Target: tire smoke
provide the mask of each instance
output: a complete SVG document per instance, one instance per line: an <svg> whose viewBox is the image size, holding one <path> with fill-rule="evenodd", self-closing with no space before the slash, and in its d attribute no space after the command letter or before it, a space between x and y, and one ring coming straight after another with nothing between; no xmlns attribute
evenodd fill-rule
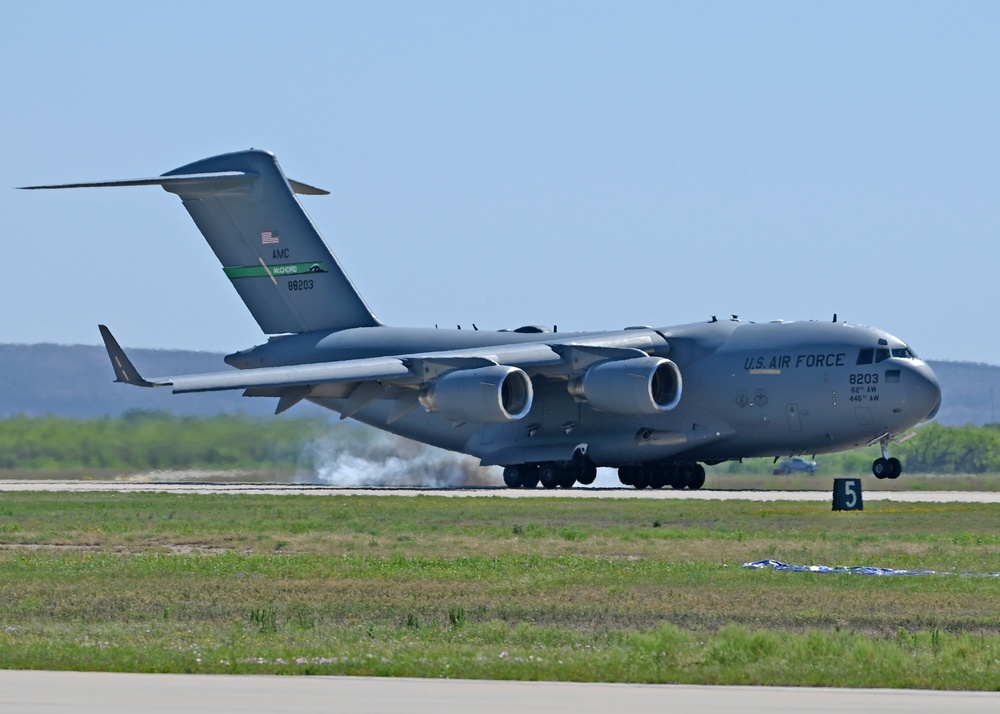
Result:
<svg viewBox="0 0 1000 714"><path fill-rule="evenodd" d="M331 437L314 440L307 447L306 460L314 466L308 469L302 469L297 476L296 482L349 487L413 487L428 488L493 487L502 485L502 479L498 469L480 467L476 459L425 445L392 435L379 432L359 432L358 438L349 440Z"/></svg>

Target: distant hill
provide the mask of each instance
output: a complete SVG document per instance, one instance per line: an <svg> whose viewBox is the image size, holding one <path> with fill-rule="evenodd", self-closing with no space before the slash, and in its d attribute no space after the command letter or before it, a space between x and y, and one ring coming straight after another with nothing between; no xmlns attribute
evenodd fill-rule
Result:
<svg viewBox="0 0 1000 714"><path fill-rule="evenodd" d="M928 361L940 380L943 394L942 405L936 420L945 425L956 425L996 423L1000 413L1000 367L981 363L942 361Z"/></svg>
<svg viewBox="0 0 1000 714"><path fill-rule="evenodd" d="M114 377L104 347L72 345L37 344L33 345L0 345L0 418L21 414L32 416L51 414L82 418L120 415L131 409L164 409L179 415L210 415L224 413L239 413L264 416L273 413L277 401L265 398L243 398L239 392L174 395L167 390L131 388L113 383ZM945 397L937 420L946 425L981 424L995 422L1000 405L1000 367L978 363L933 361L931 363L941 382ZM223 360L223 354L175 350L132 349L128 351L142 374L153 376L230 370ZM333 414L314 405L304 403L291 410L295 414Z"/></svg>
<svg viewBox="0 0 1000 714"><path fill-rule="evenodd" d="M29 416L56 415L83 418L118 416L131 409L164 409L179 415L204 416L239 413L262 416L273 414L277 400L264 398L243 398L240 391L174 395L167 389L140 389L114 383L114 375L104 347L72 345L37 344L33 345L0 345L0 418L21 414ZM222 354L176 350L130 349L129 354L143 375L156 376L231 370L224 362ZM305 402L292 410L299 415L333 413Z"/></svg>

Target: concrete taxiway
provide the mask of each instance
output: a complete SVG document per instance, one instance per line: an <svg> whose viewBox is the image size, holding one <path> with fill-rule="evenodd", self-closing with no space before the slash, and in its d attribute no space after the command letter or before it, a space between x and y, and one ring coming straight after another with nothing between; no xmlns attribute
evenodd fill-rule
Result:
<svg viewBox="0 0 1000 714"><path fill-rule="evenodd" d="M577 714L620 712L639 714L668 711L697 711L701 714L777 714L808 711L817 714L840 712L864 713L923 712L956 714L1000 711L999 693L758 687L719 687L672 685L587 684L556 682L487 681L303 676L192 675L17 671L0 671L0 711L30 714L131 714L135 712L185 712L189 714L251 714L267 712L337 712L341 714L463 714L473 709L479 714L571 712Z"/></svg>

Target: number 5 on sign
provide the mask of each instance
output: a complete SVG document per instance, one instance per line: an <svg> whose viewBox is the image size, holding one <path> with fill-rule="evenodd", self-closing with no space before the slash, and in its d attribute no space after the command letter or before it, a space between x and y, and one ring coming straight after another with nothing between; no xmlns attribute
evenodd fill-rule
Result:
<svg viewBox="0 0 1000 714"><path fill-rule="evenodd" d="M833 490L833 510L837 511L842 510L863 510L863 505L861 479L855 478L835 478Z"/></svg>

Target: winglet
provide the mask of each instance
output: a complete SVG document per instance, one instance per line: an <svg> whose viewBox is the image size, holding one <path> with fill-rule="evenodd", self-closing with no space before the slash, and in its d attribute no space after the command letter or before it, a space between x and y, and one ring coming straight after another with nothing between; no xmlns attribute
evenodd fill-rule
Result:
<svg viewBox="0 0 1000 714"><path fill-rule="evenodd" d="M105 325L98 325L116 376L116 381L136 386L148 387L163 386L165 383L155 383L145 380L139 373L133 365L110 331Z"/></svg>

